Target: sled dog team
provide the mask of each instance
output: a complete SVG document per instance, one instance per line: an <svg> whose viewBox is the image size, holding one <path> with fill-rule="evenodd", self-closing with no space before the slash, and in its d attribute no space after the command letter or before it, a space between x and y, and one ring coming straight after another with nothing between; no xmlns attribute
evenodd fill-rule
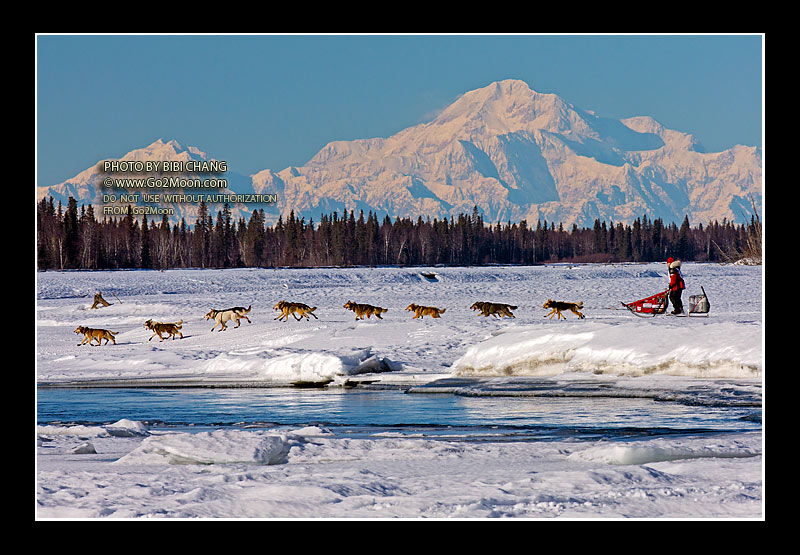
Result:
<svg viewBox="0 0 800 555"><path fill-rule="evenodd" d="M239 328L242 319L251 322L247 315L252 309L251 305L246 308L242 307L235 307L223 310L211 309L203 318L215 321L212 331L219 326L219 331L227 330L226 322L236 322L234 328ZM317 307L311 307L303 303L281 300L272 308L281 313L273 319L280 321L287 321L290 314L298 321L303 319L310 320L309 316L319 319L314 313ZM144 324L145 328L153 332L148 341L158 336L160 341L169 338L174 340L176 335L183 339L181 331L183 320L175 322L161 322L148 319ZM497 318L507 317L514 318L513 312L518 306L500 303L478 301L471 306L471 310L477 311L484 317L493 316ZM116 345L114 336L120 332L78 326L74 333L85 336L78 346L88 343L97 347L105 339L105 346L110 341ZM548 300L542 307L551 309L547 316L567 319L561 312L570 311L583 320L584 315L578 310L584 306L582 302L577 303ZM387 312L387 308L348 301L342 307L354 312L356 321L374 316L382 320L381 314ZM404 310L415 313L412 319L421 319L425 316L440 318L447 308L419 305L412 303ZM96 339L96 344L91 342Z"/></svg>

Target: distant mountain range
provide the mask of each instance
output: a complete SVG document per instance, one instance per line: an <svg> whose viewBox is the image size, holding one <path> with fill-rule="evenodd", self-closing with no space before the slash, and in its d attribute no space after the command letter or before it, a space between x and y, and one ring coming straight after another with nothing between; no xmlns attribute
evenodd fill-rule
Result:
<svg viewBox="0 0 800 555"><path fill-rule="evenodd" d="M762 153L759 147L738 145L722 152L707 153L692 135L667 128L646 115L619 120L601 117L571 104L556 95L539 93L520 80L504 80L464 94L430 122L413 126L389 137L330 142L303 166L274 171L269 168L247 177L230 169L219 176L228 180L228 192L278 195L276 204L235 203L233 216L246 218L253 209L264 208L271 223L293 211L295 216L318 222L322 213L368 210L382 216L439 219L473 211L476 206L487 223L527 220L591 226L595 219L627 223L642 215L680 224L686 215L692 225L718 220L749 221L753 201L760 214L762 203ZM105 174L100 163L57 185L38 187L38 198L50 195L63 202L71 195L81 204L93 204L99 218ZM157 160L206 161L211 159L199 149L160 139L145 148L132 151L118 160ZM175 213L170 219L195 224L196 203L174 203ZM213 215L223 206L210 205Z"/></svg>

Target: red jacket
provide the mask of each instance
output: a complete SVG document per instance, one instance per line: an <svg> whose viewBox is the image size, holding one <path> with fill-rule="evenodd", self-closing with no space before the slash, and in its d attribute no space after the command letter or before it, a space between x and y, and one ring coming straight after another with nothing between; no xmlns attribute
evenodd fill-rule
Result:
<svg viewBox="0 0 800 555"><path fill-rule="evenodd" d="M669 291L677 291L685 289L685 283L680 272L679 268L670 268L669 271L670 276Z"/></svg>

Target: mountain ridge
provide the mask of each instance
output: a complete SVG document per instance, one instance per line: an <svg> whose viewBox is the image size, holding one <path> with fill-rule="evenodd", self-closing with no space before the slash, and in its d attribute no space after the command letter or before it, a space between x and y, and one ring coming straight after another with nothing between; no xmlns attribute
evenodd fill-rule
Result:
<svg viewBox="0 0 800 555"><path fill-rule="evenodd" d="M388 137L328 142L304 166L290 166L281 170L265 169L245 177L229 170L232 192L277 193L278 204L265 207L272 220L290 213L318 222L321 214L335 211L371 211L381 216L446 218L478 208L486 222L540 220L588 226L596 219L629 223L641 215L680 223L686 215L693 224L724 219L740 221L752 212L751 198L760 212L762 195L761 148L738 145L718 153L708 153L693 135L665 127L651 116L635 116L619 120L598 116L592 111L578 108L553 93L538 93L521 80L507 79L464 93L430 121L411 126ZM80 201L96 203L98 176L88 169L72 179L50 187L39 187L39 196L72 194ZM202 150L161 139L125 156L180 156L208 159ZM246 216L255 206L236 206L233 213ZM187 221L193 223L189 212L183 206Z"/></svg>

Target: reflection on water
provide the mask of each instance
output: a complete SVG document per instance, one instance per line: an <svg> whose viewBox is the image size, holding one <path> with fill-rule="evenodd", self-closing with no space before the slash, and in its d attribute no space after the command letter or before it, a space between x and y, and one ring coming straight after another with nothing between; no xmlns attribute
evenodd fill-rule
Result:
<svg viewBox="0 0 800 555"><path fill-rule="evenodd" d="M352 432L379 427L386 433L394 431L405 434L423 432L427 435L478 434L545 438L622 436L711 431L738 431L759 430L761 426L761 409L752 407L698 406L657 401L649 398L463 396L450 394L411 394L396 390L266 388L262 389L38 389L37 394L37 416L39 424L62 423L107 424L123 419L178 426L299 426L314 425L347 427Z"/></svg>

